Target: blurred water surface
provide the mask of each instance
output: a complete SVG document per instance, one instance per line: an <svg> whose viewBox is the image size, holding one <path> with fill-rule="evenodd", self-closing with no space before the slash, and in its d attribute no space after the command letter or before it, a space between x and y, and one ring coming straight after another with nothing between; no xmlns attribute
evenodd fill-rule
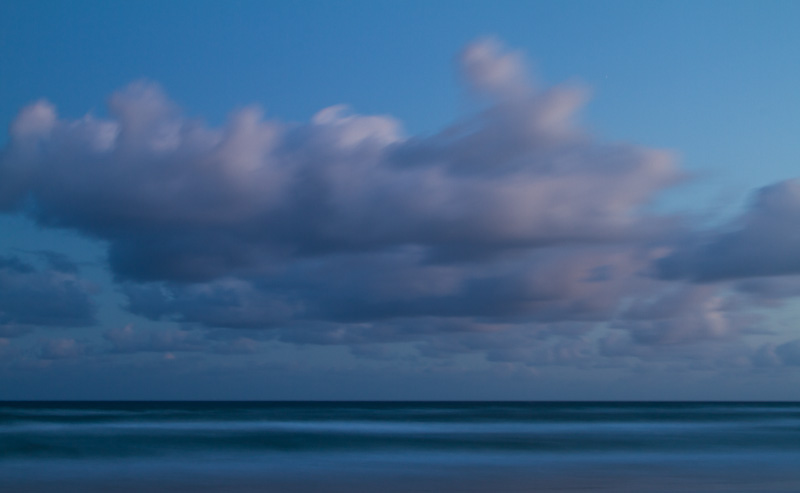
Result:
<svg viewBox="0 0 800 493"><path fill-rule="evenodd" d="M85 402L5 403L0 403L0 491L248 491L279 492L332 491L527 491L688 492L733 491L800 492L800 403L522 403L492 402L437 403Z"/></svg>

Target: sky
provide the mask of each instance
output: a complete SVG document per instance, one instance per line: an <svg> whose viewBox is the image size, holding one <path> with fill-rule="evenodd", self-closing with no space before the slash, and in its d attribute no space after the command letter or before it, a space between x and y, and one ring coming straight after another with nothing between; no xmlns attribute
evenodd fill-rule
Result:
<svg viewBox="0 0 800 493"><path fill-rule="evenodd" d="M0 196L0 399L507 400L792 400L800 398L800 182L795 179L800 158L800 39L798 2L392 1L11 1L0 3Z"/></svg>

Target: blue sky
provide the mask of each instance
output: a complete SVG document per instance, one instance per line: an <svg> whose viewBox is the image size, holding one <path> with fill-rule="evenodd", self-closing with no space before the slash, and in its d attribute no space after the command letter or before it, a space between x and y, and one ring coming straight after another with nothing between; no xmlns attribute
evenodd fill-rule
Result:
<svg viewBox="0 0 800 493"><path fill-rule="evenodd" d="M795 2L179 2L5 2L0 8L0 121L7 130L0 141L0 391L9 398L480 399L796 399L800 345L795 327L800 266L793 229L800 219L800 187L796 182L800 71Z"/></svg>

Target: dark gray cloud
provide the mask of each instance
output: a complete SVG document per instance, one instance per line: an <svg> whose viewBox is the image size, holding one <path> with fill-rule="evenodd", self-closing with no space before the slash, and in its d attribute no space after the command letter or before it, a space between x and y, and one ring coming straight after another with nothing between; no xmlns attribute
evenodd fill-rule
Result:
<svg viewBox="0 0 800 493"><path fill-rule="evenodd" d="M800 339L795 339L779 344L766 344L759 347L752 357L753 362L756 366L765 367L800 366Z"/></svg>
<svg viewBox="0 0 800 493"><path fill-rule="evenodd" d="M95 307L91 299L92 285L78 277L73 264L61 256L48 255L50 268L38 268L33 264L13 256L0 256L0 336L9 336L18 335L36 327L81 327L93 325L95 321Z"/></svg>
<svg viewBox="0 0 800 493"><path fill-rule="evenodd" d="M647 265L647 258L634 249L603 247L564 248L542 249L506 258L467 264L431 264L418 252L410 251L376 254L326 256L324 263L314 259L298 260L285 269L273 271L271 276L251 279L228 278L207 283L182 284L176 283L125 284L130 311L151 318L216 327L257 328L300 328L306 332L310 326L340 325L353 324L359 332L366 323L375 339L395 338L395 331L376 330L375 325L402 327L401 332L414 333L413 326L425 327L433 319L443 332L458 321L471 320L485 324L551 323L565 321L599 322L614 317L620 301L633 289L651 290L655 282L635 272Z"/></svg>
<svg viewBox="0 0 800 493"><path fill-rule="evenodd" d="M483 325L470 332L454 337L439 333L415 345L421 355L434 358L446 358L456 354L468 354L483 353L487 361L497 363L521 363L530 367L559 366L591 367L600 365L595 344L588 341L585 335L593 327L589 324L571 323L562 324L492 325Z"/></svg>
<svg viewBox="0 0 800 493"><path fill-rule="evenodd" d="M683 344L709 340L728 339L734 337L747 328L753 321L750 317L738 312L730 297L724 294L715 286L706 286L676 285L666 287L661 294L654 296L641 296L634 298L627 309L621 313L614 326L628 331L636 343L664 345Z"/></svg>
<svg viewBox="0 0 800 493"><path fill-rule="evenodd" d="M775 348L775 353L785 365L800 366L800 339L796 339L779 345Z"/></svg>
<svg viewBox="0 0 800 493"><path fill-rule="evenodd" d="M63 254L58 252L47 250L43 250L36 252L45 259L49 268L54 271L69 274L78 274L79 269L77 264Z"/></svg>
<svg viewBox="0 0 800 493"><path fill-rule="evenodd" d="M787 275L778 277L761 277L746 279L735 283L736 290L749 297L755 302L764 306L772 307L782 305L787 299L800 296L800 276L794 275Z"/></svg>
<svg viewBox="0 0 800 493"><path fill-rule="evenodd" d="M699 282L800 274L800 232L797 227L800 222L800 181L788 180L761 188L746 213L722 232L707 232L681 246L658 263L659 275L666 279L686 279ZM755 285L750 284L750 289L755 289Z"/></svg>

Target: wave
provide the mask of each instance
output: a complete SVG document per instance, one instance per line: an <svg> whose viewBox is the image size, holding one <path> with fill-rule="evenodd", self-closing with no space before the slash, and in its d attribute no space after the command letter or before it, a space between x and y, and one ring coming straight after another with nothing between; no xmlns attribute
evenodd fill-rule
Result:
<svg viewBox="0 0 800 493"><path fill-rule="evenodd" d="M613 457L705 454L703 455L795 454L800 458L800 407L794 404L606 404L456 403L420 404L364 403L360 404L304 403L104 403L38 404L26 403L0 406L0 462L24 459L76 459L211 456L218 454L295 454L299 453L374 454L433 454L440 461L475 455L485 460L510 454L538 462L548 457Z"/></svg>

